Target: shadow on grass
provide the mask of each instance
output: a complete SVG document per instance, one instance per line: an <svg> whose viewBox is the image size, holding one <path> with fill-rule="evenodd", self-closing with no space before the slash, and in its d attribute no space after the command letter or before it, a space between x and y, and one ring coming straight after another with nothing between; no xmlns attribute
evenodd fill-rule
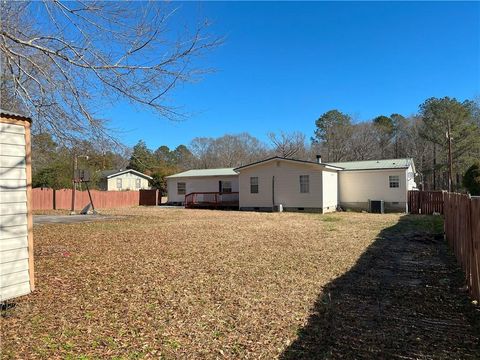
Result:
<svg viewBox="0 0 480 360"><path fill-rule="evenodd" d="M344 359L348 358L451 359L480 358L479 336L480 320L477 309L472 305L463 289L464 279L442 236L442 221L440 217L414 215L405 215L395 225L382 231L352 269L326 286L314 305L309 321L298 333L298 338L285 350L279 359Z"/></svg>

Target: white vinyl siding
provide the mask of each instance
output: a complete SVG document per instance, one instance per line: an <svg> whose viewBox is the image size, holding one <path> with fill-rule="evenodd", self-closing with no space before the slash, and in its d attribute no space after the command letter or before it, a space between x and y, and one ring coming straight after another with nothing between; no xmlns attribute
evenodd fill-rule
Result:
<svg viewBox="0 0 480 360"><path fill-rule="evenodd" d="M323 205L323 213L336 211L338 204L338 171L323 171L322 176L322 199Z"/></svg>
<svg viewBox="0 0 480 360"><path fill-rule="evenodd" d="M285 208L313 208L318 209L322 208L322 167L317 164L301 163L285 160L275 160L242 169L240 169L239 182L239 190L240 208L270 208L281 205ZM309 175L309 193L300 193L299 188L299 179L300 175ZM250 192L250 178L258 178L258 185L259 191L257 195Z"/></svg>
<svg viewBox="0 0 480 360"><path fill-rule="evenodd" d="M150 187L148 178L143 177L136 174L132 172L126 172L121 174L109 177L106 182L106 186L105 190L112 191L117 191L130 190L134 191L142 189L149 189ZM121 180L121 188L117 188L118 180ZM137 185L140 184L140 187Z"/></svg>
<svg viewBox="0 0 480 360"><path fill-rule="evenodd" d="M8 124L0 122L0 221L2 225L0 232L0 301L27 294L30 292L28 238L27 212L26 175L25 127L21 125Z"/></svg>
<svg viewBox="0 0 480 360"><path fill-rule="evenodd" d="M383 200L387 202L393 202L406 203L407 199L406 170L376 170L354 171L339 171L339 204L362 204L366 209L369 200ZM389 176L397 176L399 180L399 188L389 188Z"/></svg>

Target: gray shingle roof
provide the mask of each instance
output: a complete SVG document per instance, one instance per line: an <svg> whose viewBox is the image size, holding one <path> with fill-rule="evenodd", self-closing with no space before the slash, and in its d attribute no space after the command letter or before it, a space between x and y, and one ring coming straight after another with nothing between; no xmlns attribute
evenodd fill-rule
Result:
<svg viewBox="0 0 480 360"><path fill-rule="evenodd" d="M198 169L190 170L175 174L165 177L168 178L173 178L194 177L217 176L227 176L238 175L234 170L234 168L217 168L215 169Z"/></svg>
<svg viewBox="0 0 480 360"><path fill-rule="evenodd" d="M356 161L342 162L338 162L328 163L331 165L341 167L348 171L349 170L356 170L395 169L404 169L408 168L412 164L413 166L413 160L410 158L403 158L401 159L388 159L376 160Z"/></svg>

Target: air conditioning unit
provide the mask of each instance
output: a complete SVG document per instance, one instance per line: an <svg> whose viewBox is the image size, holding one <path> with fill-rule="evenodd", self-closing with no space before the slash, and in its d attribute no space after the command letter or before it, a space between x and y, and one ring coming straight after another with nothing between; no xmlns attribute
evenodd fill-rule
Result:
<svg viewBox="0 0 480 360"><path fill-rule="evenodd" d="M379 213L383 214L384 212L384 200L369 200L369 212L372 213Z"/></svg>

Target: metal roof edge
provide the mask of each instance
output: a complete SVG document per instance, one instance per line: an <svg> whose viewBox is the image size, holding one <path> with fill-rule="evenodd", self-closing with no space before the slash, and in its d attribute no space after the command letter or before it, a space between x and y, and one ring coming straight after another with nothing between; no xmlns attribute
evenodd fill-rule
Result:
<svg viewBox="0 0 480 360"><path fill-rule="evenodd" d="M409 166L402 166L404 167L386 168L372 168L354 169L342 169L342 171L347 171L345 172L354 171L376 171L395 170L405 170L409 168Z"/></svg>
<svg viewBox="0 0 480 360"><path fill-rule="evenodd" d="M224 174L220 174L216 173L212 174L203 174L199 175L191 174L187 174L188 172L201 171L211 171L220 170L235 171L235 168L229 167L225 168L221 168L203 169L192 169L188 170L178 173L167 176L165 176L166 179L171 178L179 178L200 177L208 177L229 176L237 176L238 174L239 173Z"/></svg>
<svg viewBox="0 0 480 360"><path fill-rule="evenodd" d="M323 167L335 170L344 170L342 169L344 168L333 165L331 165L327 163L320 163L313 161L304 160L303 160L276 156L272 157L255 162L235 168L234 171L239 171L242 169L258 165L262 163L267 163L267 162L275 160L288 161L305 164L318 165L323 166Z"/></svg>
<svg viewBox="0 0 480 360"><path fill-rule="evenodd" d="M106 176L107 179L123 174L128 172L132 172L149 179L153 179L151 176L147 175L133 169L124 169L126 170L119 171L117 172Z"/></svg>

